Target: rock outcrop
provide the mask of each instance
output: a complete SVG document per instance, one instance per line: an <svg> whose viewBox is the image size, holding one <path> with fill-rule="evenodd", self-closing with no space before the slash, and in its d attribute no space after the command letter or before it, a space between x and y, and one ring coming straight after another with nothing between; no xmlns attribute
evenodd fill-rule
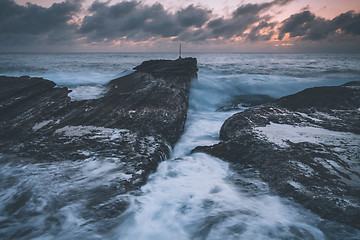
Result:
<svg viewBox="0 0 360 240"><path fill-rule="evenodd" d="M186 118L190 83L191 79L197 77L196 58L186 58L172 61L160 60L147 61L135 68L136 71L126 76L110 81L106 86L108 90L104 96L98 99L79 101L72 101L68 96L69 90L65 88L56 88L53 82L39 78L31 78L27 76L17 78L11 77L0 77L0 152L29 157L35 162L73 160L77 160L93 158L114 158L120 166L119 170L131 177L118 183L116 194L136 189L145 183L147 177L169 153L169 147L173 146L183 131Z"/></svg>
<svg viewBox="0 0 360 240"><path fill-rule="evenodd" d="M224 122L220 132L221 143L208 147L198 147L193 151L200 151L208 153L230 162L234 168L249 169L258 172L261 178L268 183L270 187L282 196L292 198L307 208L317 213L324 218L341 222L360 229L360 101L360 82L354 82L336 87L320 87L307 89L299 93L281 98L269 103L255 107L234 115Z"/></svg>

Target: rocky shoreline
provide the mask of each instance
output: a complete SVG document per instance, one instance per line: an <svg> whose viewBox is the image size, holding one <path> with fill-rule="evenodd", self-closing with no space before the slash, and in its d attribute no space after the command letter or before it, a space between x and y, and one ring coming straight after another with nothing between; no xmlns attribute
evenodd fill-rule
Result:
<svg viewBox="0 0 360 240"><path fill-rule="evenodd" d="M187 114L190 81L197 77L197 62L195 57L175 60L155 60L147 61L134 68L135 72L123 77L110 81L107 85L107 92L99 99L76 101L70 101L68 88L56 88L54 82L40 78L22 77L0 77L0 152L30 158L34 162L61 161L102 158L113 158L121 168L117 169L130 177L117 183L116 190L113 194L111 189L105 189L110 195L124 193L137 189L146 182L148 175L156 170L158 163L165 159L172 147L183 132Z"/></svg>
<svg viewBox="0 0 360 240"><path fill-rule="evenodd" d="M167 156L183 132L187 115L190 81L197 78L197 61L193 57L175 60L156 60L146 61L134 68L134 72L126 76L112 80L106 86L107 91L101 98L89 100L71 101L68 88L57 88L54 82L40 78L22 77L0 77L0 152L26 158L33 163L105 159L113 161L118 167L113 170L123 173L124 178L120 178L96 190L103 197L87 206L94 219L112 218L125 210L129 203L125 198L112 203L106 201L119 195L137 191L145 184L148 177ZM275 100L265 95L243 95L217 110L226 111L247 107L246 111L234 115L225 121L220 132L220 143L212 146L199 146L192 152L205 152L231 163L232 168L239 171L247 170L255 172L280 196L292 199L326 219L337 221L360 229L360 125L360 82L351 82L342 86L312 88ZM8 208L15 211L17 204L12 205ZM89 190L86 194L94 194Z"/></svg>
<svg viewBox="0 0 360 240"><path fill-rule="evenodd" d="M338 221L360 229L360 95L360 82L351 82L342 86L309 88L296 94L290 95L256 107L250 108L243 112L234 115L224 122L220 132L220 143L212 146L200 146L192 151L197 152L204 152L220 158L231 163L234 169L248 169L259 173L260 177L269 184L272 189L282 196L293 199L326 219Z"/></svg>

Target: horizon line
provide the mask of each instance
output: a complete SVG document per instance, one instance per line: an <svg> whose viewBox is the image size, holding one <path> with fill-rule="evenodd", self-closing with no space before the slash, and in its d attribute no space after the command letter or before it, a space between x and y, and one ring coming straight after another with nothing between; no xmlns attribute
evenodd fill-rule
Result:
<svg viewBox="0 0 360 240"><path fill-rule="evenodd" d="M106 54L104 53L113 54L173 54L178 55L178 52L161 52L151 51L147 52L147 51L142 52L130 51L42 51L7 51L1 52L0 50L0 54ZM303 51L296 51L280 52L270 51L266 52L258 51L260 52L248 51L250 52L242 51L237 52L231 51L233 52L223 51L211 51L207 52L203 51L198 52L194 51L190 51L186 52L182 51L182 54L360 54L360 52L340 51L323 52L321 51L317 52Z"/></svg>

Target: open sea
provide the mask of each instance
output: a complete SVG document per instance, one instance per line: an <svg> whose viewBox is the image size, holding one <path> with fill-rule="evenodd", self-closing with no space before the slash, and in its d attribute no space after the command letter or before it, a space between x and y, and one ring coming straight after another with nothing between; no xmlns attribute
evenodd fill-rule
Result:
<svg viewBox="0 0 360 240"><path fill-rule="evenodd" d="M101 218L101 212L96 212L96 205L106 204L98 200L102 192L95 191L121 176L113 169L119 167L109 159L88 159L80 161L69 161L38 163L0 153L0 239L122 239L131 240L252 239L360 239L360 231L338 223L325 220L289 199L281 198L253 173L245 171L241 174L233 171L228 163L203 153L189 153L198 145L211 145L218 142L220 127L227 118L242 109L219 113L218 108L237 96L247 94L264 94L277 98L314 86L340 85L350 81L360 80L360 54L271 54L249 53L185 53L182 57L197 57L199 70L198 79L191 82L188 116L184 134L175 146L169 158L160 164L156 172L150 176L146 185L137 193L114 197L111 201L126 198L132 204L124 214L114 209L113 217ZM65 86L73 90L69 95L73 101L101 97L105 90L104 85L113 79L131 73L133 68L143 61L153 59L177 59L177 53L0 53L0 75L42 77L53 81L60 87Z"/></svg>

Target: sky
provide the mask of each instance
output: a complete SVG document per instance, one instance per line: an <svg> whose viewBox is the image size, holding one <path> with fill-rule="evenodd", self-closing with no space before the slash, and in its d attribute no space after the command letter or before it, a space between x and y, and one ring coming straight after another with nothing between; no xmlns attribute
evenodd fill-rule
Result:
<svg viewBox="0 0 360 240"><path fill-rule="evenodd" d="M0 0L0 52L174 52L182 42L183 51L192 52L343 52L360 53L360 0L237 0L185 0L181 1L165 0L96 0Z"/></svg>

